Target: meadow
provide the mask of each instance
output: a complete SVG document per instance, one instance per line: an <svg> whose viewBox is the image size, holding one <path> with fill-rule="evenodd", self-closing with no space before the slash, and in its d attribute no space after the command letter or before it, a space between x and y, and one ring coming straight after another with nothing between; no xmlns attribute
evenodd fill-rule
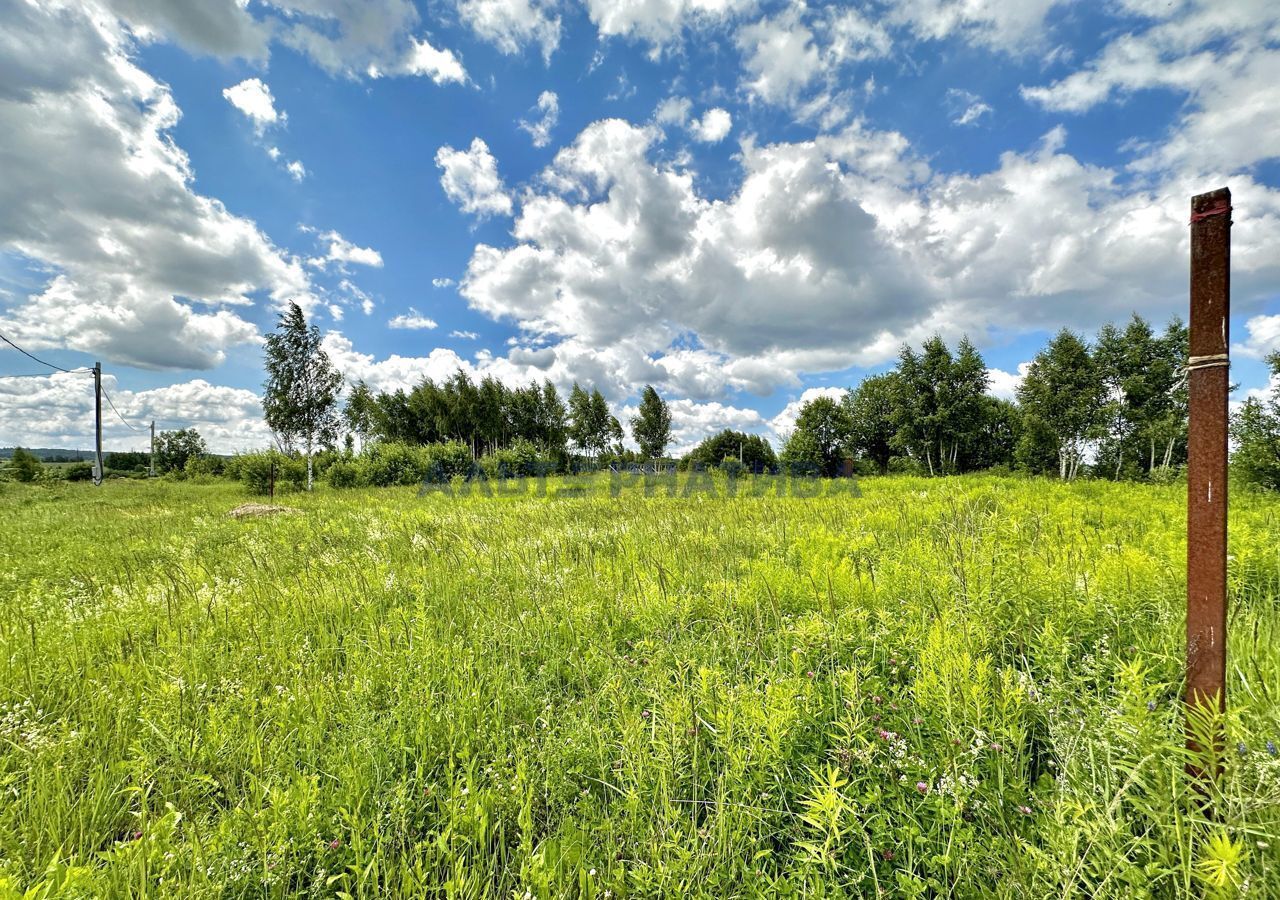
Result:
<svg viewBox="0 0 1280 900"><path fill-rule="evenodd" d="M250 499L239 485L125 481L0 488L0 898L33 897L1181 897L1280 896L1280 500L1236 492L1231 513L1229 708L1217 780L1203 797L1187 777L1180 696L1185 602L1185 487L970 476L934 480L897 476L861 481L861 495L783 496L757 491L611 496L600 479L576 491L553 479L547 495L460 496L395 488L289 494L290 515L232 519L227 511Z"/></svg>

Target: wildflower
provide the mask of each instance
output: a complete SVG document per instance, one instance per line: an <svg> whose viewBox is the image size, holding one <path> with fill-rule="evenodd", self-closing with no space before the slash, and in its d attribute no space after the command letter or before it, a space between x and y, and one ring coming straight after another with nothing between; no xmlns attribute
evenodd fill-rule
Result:
<svg viewBox="0 0 1280 900"><path fill-rule="evenodd" d="M641 717L647 719L651 717L651 710L646 709L641 712Z"/></svg>
<svg viewBox="0 0 1280 900"><path fill-rule="evenodd" d="M925 781L918 781L915 786L917 791L922 795L927 795L930 790L930 785Z"/></svg>
<svg viewBox="0 0 1280 900"><path fill-rule="evenodd" d="M134 831L132 834L132 840L139 840L142 838L143 834L141 831Z"/></svg>
<svg viewBox="0 0 1280 900"><path fill-rule="evenodd" d="M918 716L914 716L912 719L912 723L918 725L922 723L923 721L922 717Z"/></svg>
<svg viewBox="0 0 1280 900"><path fill-rule="evenodd" d="M330 841L328 845L331 850L337 850L341 845L341 841L339 838L335 838Z"/></svg>
<svg viewBox="0 0 1280 900"><path fill-rule="evenodd" d="M893 851L888 849L881 851L881 857L886 861L890 861L894 859L895 855Z"/></svg>
<svg viewBox="0 0 1280 900"><path fill-rule="evenodd" d="M1277 746L1274 740L1268 740L1266 743L1266 749L1269 755L1273 757L1280 755L1280 751L1278 751Z"/></svg>
<svg viewBox="0 0 1280 900"><path fill-rule="evenodd" d="M1025 805L1020 805L1016 807L1018 811L1024 815L1029 815L1033 814L1031 808Z"/></svg>
<svg viewBox="0 0 1280 900"><path fill-rule="evenodd" d="M596 868L591 868L588 874L591 878L592 877L596 876L597 872Z"/></svg>
<svg viewBox="0 0 1280 900"><path fill-rule="evenodd" d="M873 722L878 722L882 719L879 713L876 713L871 716Z"/></svg>
<svg viewBox="0 0 1280 900"><path fill-rule="evenodd" d="M883 702L883 698L878 695L873 695L871 698L872 702L877 705L881 705Z"/></svg>
<svg viewBox="0 0 1280 900"><path fill-rule="evenodd" d="M815 677L815 673L811 670L810 670L806 672L806 676L810 679L812 679Z"/></svg>
<svg viewBox="0 0 1280 900"><path fill-rule="evenodd" d="M1242 757L1246 756L1248 751L1245 743L1240 741L1237 745L1237 750L1238 754Z"/></svg>
<svg viewBox="0 0 1280 900"><path fill-rule="evenodd" d="M878 731L879 737L883 740L888 741L893 737L892 733L886 730L882 729Z"/></svg>
<svg viewBox="0 0 1280 900"><path fill-rule="evenodd" d="M1157 703L1153 700L1146 703L1147 710L1150 712L1155 712L1157 708Z"/></svg>
<svg viewBox="0 0 1280 900"><path fill-rule="evenodd" d="M1002 752L1004 748L1003 748L1002 744L993 742L989 745L990 749L998 753Z"/></svg>

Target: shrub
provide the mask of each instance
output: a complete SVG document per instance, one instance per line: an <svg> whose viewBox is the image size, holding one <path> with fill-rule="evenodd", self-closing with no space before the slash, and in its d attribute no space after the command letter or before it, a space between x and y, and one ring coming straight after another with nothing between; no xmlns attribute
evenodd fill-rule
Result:
<svg viewBox="0 0 1280 900"><path fill-rule="evenodd" d="M364 482L372 486L412 485L421 483L428 470L427 448L414 446L396 442L380 442L369 447L363 460Z"/></svg>
<svg viewBox="0 0 1280 900"><path fill-rule="evenodd" d="M471 473L474 461L467 446L458 442L446 442L426 446L428 464L418 483L424 480L434 483L442 483L456 476L466 476Z"/></svg>
<svg viewBox="0 0 1280 900"><path fill-rule="evenodd" d="M12 458L5 468L5 472L9 479L20 482L29 483L36 481L40 476L44 467L36 456L23 448L19 447L13 451Z"/></svg>
<svg viewBox="0 0 1280 900"><path fill-rule="evenodd" d="M274 465L274 486L277 494L304 489L306 482L305 460L270 451L241 454L233 458L233 462L228 465L228 469L235 472L237 477L252 493L262 495L270 493L272 484L272 471Z"/></svg>
<svg viewBox="0 0 1280 900"><path fill-rule="evenodd" d="M205 478L216 477L224 475L226 467L226 460L222 457L205 454L198 456L193 456L188 459L184 467L184 471L187 476L193 478Z"/></svg>
<svg viewBox="0 0 1280 900"><path fill-rule="evenodd" d="M93 464L88 462L77 462L66 466L62 473L65 480L73 482L88 481L92 479L93 468Z"/></svg>
<svg viewBox="0 0 1280 900"><path fill-rule="evenodd" d="M326 474L329 484L335 488L351 488L359 486L361 482L362 470L358 463L352 460L337 460L328 466Z"/></svg>

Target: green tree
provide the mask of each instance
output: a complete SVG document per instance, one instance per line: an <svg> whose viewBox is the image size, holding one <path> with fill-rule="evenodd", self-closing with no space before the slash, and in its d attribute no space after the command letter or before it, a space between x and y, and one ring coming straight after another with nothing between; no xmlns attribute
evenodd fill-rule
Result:
<svg viewBox="0 0 1280 900"><path fill-rule="evenodd" d="M930 475L939 474L941 459L935 464L935 451L940 445L941 400L938 390L938 373L949 366L950 356L942 342L936 338L926 343L926 354L918 354L907 344L901 348L894 386L897 394L893 414L895 428L894 443L898 449L926 463Z"/></svg>
<svg viewBox="0 0 1280 900"><path fill-rule="evenodd" d="M820 473L829 477L839 474L841 463L851 439L852 423L844 406L833 397L821 396L812 399L803 404L797 417L795 429L789 438L783 454L785 459L816 459Z"/></svg>
<svg viewBox="0 0 1280 900"><path fill-rule="evenodd" d="M1280 387L1268 399L1249 397L1231 419L1231 436L1235 447L1231 460L1233 471L1247 483L1271 490L1280 490ZM1266 358L1272 373L1272 384L1280 386L1280 350Z"/></svg>
<svg viewBox="0 0 1280 900"><path fill-rule="evenodd" d="M533 437L543 448L546 452L562 454L565 452L567 436L568 410L549 378L544 383L538 408L536 432Z"/></svg>
<svg viewBox="0 0 1280 900"><path fill-rule="evenodd" d="M984 359L966 336L959 341L956 354L944 371L944 397L942 405L943 469L953 472L967 471L976 467L975 458L981 451L980 445L984 437L984 414L989 408L986 391L990 381Z"/></svg>
<svg viewBox="0 0 1280 900"><path fill-rule="evenodd" d="M761 436L726 429L705 439L684 457L685 467L697 465L707 468L720 466L726 458L740 462L744 467L756 472L777 470L778 460L769 442Z"/></svg>
<svg viewBox="0 0 1280 900"><path fill-rule="evenodd" d="M896 384L897 375L893 372L864 379L855 390L846 393L842 401L850 426L850 447L861 457L874 463L881 474L887 473L890 459L894 456L894 436L896 432L894 413L898 392Z"/></svg>
<svg viewBox="0 0 1280 900"><path fill-rule="evenodd" d="M12 480L25 483L37 481L44 467L37 456L24 448L16 447L9 462L5 468L8 475Z"/></svg>
<svg viewBox="0 0 1280 900"><path fill-rule="evenodd" d="M357 436L362 451L375 427L377 405L373 394L365 381L361 380L352 389L343 408L342 416L344 424L350 433Z"/></svg>
<svg viewBox="0 0 1280 900"><path fill-rule="evenodd" d="M313 325L308 327L299 304L291 302L287 311L281 315L276 329L265 340L267 380L264 385L263 407L266 421L283 450L290 451L300 443L305 453L307 490L313 489L313 454L317 445L331 444L336 441L339 424L337 401L343 380L322 347L319 330Z"/></svg>
<svg viewBox="0 0 1280 900"><path fill-rule="evenodd" d="M156 435L155 444L154 464L157 472L162 474L168 472L185 470L188 460L201 457L207 453L205 441L195 428L187 428L160 432Z"/></svg>
<svg viewBox="0 0 1280 900"><path fill-rule="evenodd" d="M646 385L642 392L638 413L631 420L632 435L644 457L655 459L660 459L671 440L671 415L669 406L658 394L652 386Z"/></svg>
<svg viewBox="0 0 1280 900"><path fill-rule="evenodd" d="M1083 460L1088 441L1094 437L1101 422L1100 414L1103 385L1096 365L1085 342L1069 330L1063 329L1033 360L1017 392L1026 420L1022 440L1030 443L1019 457L1030 460L1043 451L1032 452L1033 447L1043 448L1047 439L1057 453L1059 477L1065 481L1075 477Z"/></svg>
<svg viewBox="0 0 1280 900"><path fill-rule="evenodd" d="M1174 319L1159 337L1144 319L1135 314L1123 331L1109 323L1100 330L1093 354L1102 385L1103 397L1099 413L1104 433L1098 451L1098 469L1118 478L1125 474L1151 473L1158 467L1166 469L1185 453L1186 417L1186 395L1181 376L1186 357L1186 330L1180 320Z"/></svg>

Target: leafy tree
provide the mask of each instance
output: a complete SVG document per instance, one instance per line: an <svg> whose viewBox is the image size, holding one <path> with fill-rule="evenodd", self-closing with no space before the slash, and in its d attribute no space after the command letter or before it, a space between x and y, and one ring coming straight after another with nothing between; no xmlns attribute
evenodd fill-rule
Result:
<svg viewBox="0 0 1280 900"><path fill-rule="evenodd" d="M839 473L845 450L851 441L852 423L844 406L833 398L821 395L803 404L797 417L795 428L784 449L784 459L816 459L820 473L827 476L835 476Z"/></svg>
<svg viewBox="0 0 1280 900"><path fill-rule="evenodd" d="M894 454L894 436L896 432L894 421L894 411L897 398L896 372L864 379L855 390L846 393L841 402L850 421L850 447L863 458L873 462L881 474L887 473L890 460Z"/></svg>
<svg viewBox="0 0 1280 900"><path fill-rule="evenodd" d="M355 434L359 441L362 450L374 430L376 418L376 402L373 394L365 381L361 380L352 389L343 408L343 421L349 432Z"/></svg>
<svg viewBox="0 0 1280 900"><path fill-rule="evenodd" d="M187 428L176 430L159 432L156 436L155 445L155 467L158 474L185 470L188 460L200 457L207 453L206 443L195 428Z"/></svg>
<svg viewBox="0 0 1280 900"><path fill-rule="evenodd" d="M1185 326L1177 318L1171 322L1163 335L1158 336L1144 319L1135 314L1123 331L1109 323L1100 330L1093 354L1102 384L1103 398L1100 415L1105 432L1098 451L1098 469L1119 478L1126 473L1154 472L1158 464L1165 469L1185 454L1186 422L1186 392L1180 375L1187 355Z"/></svg>
<svg viewBox="0 0 1280 900"><path fill-rule="evenodd" d="M907 344L901 348L894 386L897 394L893 416L895 428L894 442L898 449L926 463L930 475L939 474L942 459L935 456L935 450L942 445L940 425L942 420L941 407L942 400L938 393L939 373L949 368L950 354L938 338L926 342L924 355L918 354Z"/></svg>
<svg viewBox="0 0 1280 900"><path fill-rule="evenodd" d="M811 475L826 474L827 461L818 438L814 432L797 428L786 439L780 458L781 465L788 473L802 475Z"/></svg>
<svg viewBox="0 0 1280 900"><path fill-rule="evenodd" d="M632 434L644 457L660 459L671 440L671 415L669 406L658 394L652 386L646 385L642 392L638 414L631 419Z"/></svg>
<svg viewBox="0 0 1280 900"><path fill-rule="evenodd" d="M575 382L570 395L568 436L585 455L598 457L604 454L611 442L618 445L624 435L617 419L610 414L606 400L598 389L588 393Z"/></svg>
<svg viewBox="0 0 1280 900"><path fill-rule="evenodd" d="M544 382L537 414L537 425L533 437L546 451L563 453L566 448L568 412L555 387L549 379Z"/></svg>
<svg viewBox="0 0 1280 900"><path fill-rule="evenodd" d="M700 465L706 468L720 466L725 459L734 459L753 471L772 471L777 469L778 460L768 441L760 436L726 429L705 439L684 457L684 465Z"/></svg>
<svg viewBox="0 0 1280 900"><path fill-rule="evenodd" d="M976 442L971 451L969 462L972 469L986 469L998 466L1014 466L1016 459L1016 452L1023 430L1023 419L1021 410L1015 402L983 395L976 418Z"/></svg>
<svg viewBox="0 0 1280 900"><path fill-rule="evenodd" d="M989 410L987 392L989 378L984 360L966 336L959 342L955 356L943 374L944 381L941 428L943 468L952 472L967 471L975 467L974 456L984 450L980 445L983 440L984 412ZM949 441L949 454L946 446Z"/></svg>
<svg viewBox="0 0 1280 900"><path fill-rule="evenodd" d="M1017 393L1026 418L1026 427L1022 438L1029 446L1020 449L1020 457L1026 460L1042 457L1042 453L1033 449L1049 443L1057 454L1059 478L1069 481L1075 477L1083 460L1087 442L1094 436L1101 421L1100 411L1103 386L1097 367L1084 341L1064 328L1034 359Z"/></svg>
<svg viewBox="0 0 1280 900"><path fill-rule="evenodd" d="M575 382L570 392L568 407L569 424L567 430L567 436L583 454L589 454L594 446L599 428L595 421L591 395Z"/></svg>
<svg viewBox="0 0 1280 900"><path fill-rule="evenodd" d="M44 467L37 456L22 447L16 447L6 468L7 473L12 480L25 483L37 481Z"/></svg>
<svg viewBox="0 0 1280 900"><path fill-rule="evenodd" d="M308 491L313 488L313 454L316 446L335 443L339 425L337 402L343 379L322 348L319 330L314 325L308 326L299 304L291 302L287 311L281 315L277 329L266 337L266 368L268 377L264 385L263 407L266 421L283 449L290 451L300 442L305 452Z"/></svg>
<svg viewBox="0 0 1280 900"><path fill-rule="evenodd" d="M1231 419L1231 436L1235 446L1231 461L1233 469L1247 483L1273 490L1280 490L1280 389L1268 399L1249 397ZM1280 350L1266 358L1271 370L1273 385L1280 385Z"/></svg>

